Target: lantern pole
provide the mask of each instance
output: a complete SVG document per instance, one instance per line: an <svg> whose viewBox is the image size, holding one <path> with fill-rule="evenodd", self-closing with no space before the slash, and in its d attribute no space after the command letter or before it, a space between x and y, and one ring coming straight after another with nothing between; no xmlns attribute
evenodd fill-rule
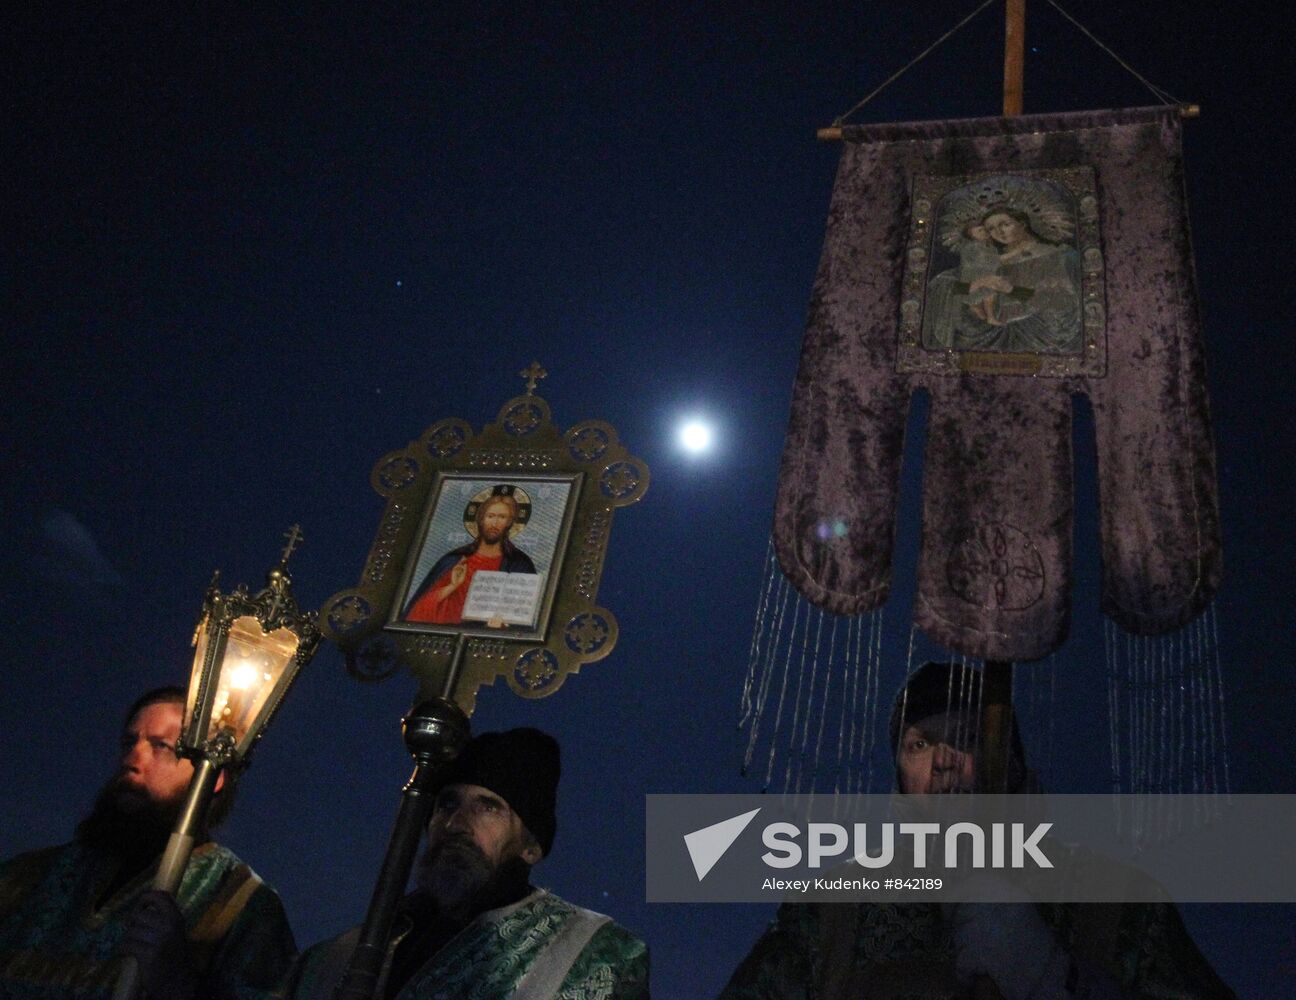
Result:
<svg viewBox="0 0 1296 1000"><path fill-rule="evenodd" d="M188 860L198 835L203 830L208 809L222 765L210 758L202 757L198 763L181 814L170 836L151 888L174 895L178 889Z"/></svg>
<svg viewBox="0 0 1296 1000"><path fill-rule="evenodd" d="M204 756L198 762L179 818L170 836L150 888L175 895L178 890L197 837L204 827L208 809L222 765ZM123 962L113 995L113 1000L133 1000L140 992L141 983L139 963L131 956L127 956Z"/></svg>

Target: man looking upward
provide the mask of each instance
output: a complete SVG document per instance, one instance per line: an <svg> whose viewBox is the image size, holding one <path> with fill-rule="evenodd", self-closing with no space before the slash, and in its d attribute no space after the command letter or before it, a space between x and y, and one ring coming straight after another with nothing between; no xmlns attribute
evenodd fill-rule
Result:
<svg viewBox="0 0 1296 1000"><path fill-rule="evenodd" d="M193 772L192 762L176 755L186 691L167 686L144 693L128 710L122 733L120 764L69 844L24 854L0 865L0 996L13 1000L60 997L107 998L112 995L124 954L139 961L144 995L154 998L248 998L271 990L285 972L296 950L279 897L234 855L201 832L176 897L148 888L184 802ZM208 818L208 828L216 826L232 808L233 781L222 773Z"/></svg>
<svg viewBox="0 0 1296 1000"><path fill-rule="evenodd" d="M417 890L407 896L398 912L376 996L394 1000L555 1000L648 1000L648 958L645 944L603 915L584 910L530 884L531 867L549 853L555 836L559 749L552 737L533 728L481 734L468 743L439 790L427 831L427 847L416 873ZM285 995L299 1000L331 998L359 937L358 928L305 951L288 982Z"/></svg>

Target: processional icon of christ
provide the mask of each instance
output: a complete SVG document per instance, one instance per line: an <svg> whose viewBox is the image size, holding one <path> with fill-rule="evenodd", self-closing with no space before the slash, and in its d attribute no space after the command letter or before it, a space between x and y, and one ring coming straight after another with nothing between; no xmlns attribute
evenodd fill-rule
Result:
<svg viewBox="0 0 1296 1000"><path fill-rule="evenodd" d="M370 482L387 503L358 585L333 594L321 613L321 628L344 650L350 671L361 680L381 681L403 667L419 678L423 696L442 693L471 715L478 688L503 676L516 694L529 698L548 697L585 664L606 658L617 642L618 624L612 611L596 603L614 509L636 503L649 487L648 465L627 451L610 423L585 419L564 431L552 422L549 405L534 391L545 370L535 363L519 374L527 380L526 392L504 402L495 421L478 431L459 417L439 420L406 447L383 456L374 467Z"/></svg>

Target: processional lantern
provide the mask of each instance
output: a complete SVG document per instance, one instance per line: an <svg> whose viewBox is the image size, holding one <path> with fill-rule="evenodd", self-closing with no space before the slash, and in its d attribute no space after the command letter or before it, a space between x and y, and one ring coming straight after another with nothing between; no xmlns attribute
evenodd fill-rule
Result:
<svg viewBox="0 0 1296 1000"><path fill-rule="evenodd" d="M243 768L302 667L312 658L321 636L315 624L315 612L301 612L293 596L286 561L302 536L294 525L279 564L268 572L265 588L253 596L242 586L225 595L217 587L219 573L208 589L194 640L195 650L179 752L196 760L211 760L218 767Z"/></svg>
<svg viewBox="0 0 1296 1000"><path fill-rule="evenodd" d="M315 624L316 612L302 612L293 596L287 562L303 536L296 524L285 535L287 542L277 565L268 572L265 587L254 595L241 585L227 595L218 590L219 572L215 574L207 591L193 642L195 650L177 755L193 760L195 771L181 812L162 857L151 888L176 894L197 839L204 831L207 815L221 771L238 772L247 766L252 752L303 666L311 660L322 637ZM133 959L125 960L114 996L115 1000L131 1000L139 990L139 969Z"/></svg>
<svg viewBox="0 0 1296 1000"><path fill-rule="evenodd" d="M478 688L503 675L514 692L529 699L549 696L585 664L606 658L619 636L616 617L596 601L614 510L638 502L649 485L648 465L625 449L610 423L588 419L564 430L553 424L548 404L534 392L547 372L535 361L520 373L527 390L503 403L495 422L478 432L463 418L440 419L404 448L383 456L372 469L371 485L387 501L359 583L330 597L321 612L321 630L344 651L350 673L362 681L382 681L403 668L419 679L419 704L402 720L405 743L415 762L355 949L333 995L340 1000L364 1000L375 995L397 903L403 894L440 770L454 759L467 739Z"/></svg>

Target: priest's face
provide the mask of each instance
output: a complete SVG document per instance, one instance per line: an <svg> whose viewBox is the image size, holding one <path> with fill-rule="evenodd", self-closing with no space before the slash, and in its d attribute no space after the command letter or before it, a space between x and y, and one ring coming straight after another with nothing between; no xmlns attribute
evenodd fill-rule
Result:
<svg viewBox="0 0 1296 1000"><path fill-rule="evenodd" d="M180 730L182 707L176 702L159 702L143 706L123 728L118 770L98 794L91 813L78 824L77 837L94 846L137 860L155 856L161 851L180 814L193 771L192 763L176 756L175 749Z"/></svg>
<svg viewBox="0 0 1296 1000"><path fill-rule="evenodd" d="M483 787L469 784L451 784L442 789L437 798L429 824L427 849L419 867L418 882L443 907L452 911L469 906L473 900L489 899L502 880L513 879L518 872L525 883L525 873L542 857L542 851L517 815L500 796Z"/></svg>
<svg viewBox="0 0 1296 1000"><path fill-rule="evenodd" d="M971 726L959 724L959 716L949 713L930 717L906 728L902 736L898 759L901 791L910 794L932 794L970 792L975 791L975 758L972 750L976 735Z"/></svg>
<svg viewBox="0 0 1296 1000"><path fill-rule="evenodd" d="M112 787L119 806L126 812L134 811L146 804L168 804L179 802L185 795L193 775L193 765L189 760L178 757L176 751L182 720L182 706L174 702L159 702L143 706L129 721L122 733L120 766Z"/></svg>

